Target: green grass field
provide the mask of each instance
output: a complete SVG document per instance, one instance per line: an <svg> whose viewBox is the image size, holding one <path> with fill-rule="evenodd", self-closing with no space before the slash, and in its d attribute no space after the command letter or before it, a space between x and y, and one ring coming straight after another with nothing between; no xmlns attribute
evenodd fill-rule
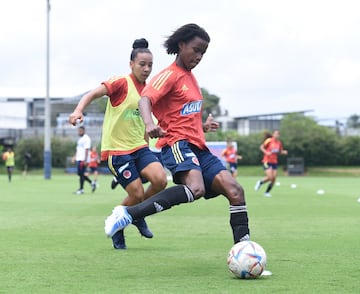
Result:
<svg viewBox="0 0 360 294"><path fill-rule="evenodd" d="M93 195L86 186L86 194L79 196L71 193L77 189L79 179L74 175L54 174L51 180L45 180L41 174L31 174L24 180L20 174L15 174L12 183L8 183L5 173L0 175L0 254L1 258L0 293L252 293L359 293L360 283L360 202L359 177L293 177L279 176L277 185L272 192L273 197L267 198L260 192L254 192L253 187L256 181L262 174L259 168L259 176L239 176L240 181L245 188L250 219L251 239L262 245L267 252L268 260L267 268L274 275L253 280L238 280L228 271L226 262L227 254L232 245L232 236L229 224L228 203L223 196L209 201L199 200L194 203L183 205L147 218L155 237L150 240L141 238L134 225L126 229L128 250L113 250L109 239L105 237L103 229L105 218L124 196L123 190L119 187L114 191L110 189L110 176L100 175L100 187ZM315 192L322 188L325 192L322 196ZM296 184L297 188L291 188L291 184Z"/></svg>

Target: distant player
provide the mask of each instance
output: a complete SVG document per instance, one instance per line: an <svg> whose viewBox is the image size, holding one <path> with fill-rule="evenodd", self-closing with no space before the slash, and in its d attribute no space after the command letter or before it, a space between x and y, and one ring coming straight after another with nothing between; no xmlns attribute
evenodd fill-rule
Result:
<svg viewBox="0 0 360 294"><path fill-rule="evenodd" d="M23 176L25 179L28 173L31 162L32 156L30 152L26 151L24 155L23 162Z"/></svg>
<svg viewBox="0 0 360 294"><path fill-rule="evenodd" d="M274 130L272 134L266 134L266 138L262 144L261 143L260 150L264 153L262 161L265 173L265 177L261 180L257 181L255 187L255 191L258 191L262 185L267 182L270 182L267 187L264 196L267 197L271 197L270 191L273 187L277 177L278 159L278 154L286 155L288 154L287 150L284 150L282 143L279 139L280 138L280 134L279 130Z"/></svg>
<svg viewBox="0 0 360 294"><path fill-rule="evenodd" d="M232 141L232 140L229 139L227 142L227 147L222 151L221 156L228 166L228 168L233 177L236 178L237 176L237 172L238 160L241 160L242 158L243 157L239 155L238 156L237 151Z"/></svg>
<svg viewBox="0 0 360 294"><path fill-rule="evenodd" d="M93 174L93 178L92 185L95 185L97 188L98 171L98 167L101 161L100 162L100 157L97 151L97 150L96 146L93 146L90 153L89 162L88 166L90 170L90 173Z"/></svg>
<svg viewBox="0 0 360 294"><path fill-rule="evenodd" d="M81 125L78 129L78 133L79 137L77 142L76 153L71 162L76 162L77 169L77 173L79 177L79 189L74 193L80 195L84 193L84 185L85 181L90 184L93 192L95 191L96 187L93 183L88 176L86 172L87 166L89 163L89 157L91 144L91 140L89 136L85 132L85 127Z"/></svg>
<svg viewBox="0 0 360 294"><path fill-rule="evenodd" d="M11 147L8 147L7 151L3 153L2 158L5 162L5 164L7 171L8 177L8 181L11 182L12 180L12 174L15 164L15 156L14 152Z"/></svg>

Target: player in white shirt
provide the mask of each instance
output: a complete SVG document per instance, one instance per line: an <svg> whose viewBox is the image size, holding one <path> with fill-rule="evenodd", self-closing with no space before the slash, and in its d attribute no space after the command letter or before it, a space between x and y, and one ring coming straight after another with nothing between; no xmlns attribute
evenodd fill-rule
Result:
<svg viewBox="0 0 360 294"><path fill-rule="evenodd" d="M91 140L89 136L85 132L85 127L81 126L78 129L79 138L77 142L76 153L73 159L73 162L76 162L77 169L77 173L79 177L80 185L79 189L74 193L79 194L84 194L84 182L87 181L91 186L93 193L96 188L96 184L92 181L91 181L86 172L87 166L89 162L89 158L91 145Z"/></svg>

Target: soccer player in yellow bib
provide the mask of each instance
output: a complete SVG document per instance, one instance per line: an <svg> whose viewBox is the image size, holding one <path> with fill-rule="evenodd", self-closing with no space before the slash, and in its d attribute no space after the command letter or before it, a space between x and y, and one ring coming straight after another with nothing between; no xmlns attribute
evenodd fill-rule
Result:
<svg viewBox="0 0 360 294"><path fill-rule="evenodd" d="M148 143L145 139L145 127L138 109L138 103L141 91L146 86L146 80L152 71L153 59L152 53L148 48L148 42L144 39L136 39L133 44L133 49L130 56L130 63L131 73L127 75L113 78L104 82L99 86L84 95L79 102L74 111L69 117L69 122L75 126L78 121L82 122L84 118L83 111L92 101L105 95L109 97L103 123L103 131L101 145L101 161L107 160L109 168L119 184L126 190L128 196L122 201L122 205L133 205L139 203L165 188L167 184L166 174L164 169L156 156L149 150ZM147 238L153 238L152 234L143 217L133 222L137 227L141 235ZM126 249L124 231L120 230L112 238L114 249ZM150 185L144 191L143 182L149 181Z"/></svg>
<svg viewBox="0 0 360 294"><path fill-rule="evenodd" d="M12 178L12 172L15 165L15 155L11 147L8 147L7 151L3 153L2 157L5 162L5 167L6 165L8 176L8 181L11 182Z"/></svg>

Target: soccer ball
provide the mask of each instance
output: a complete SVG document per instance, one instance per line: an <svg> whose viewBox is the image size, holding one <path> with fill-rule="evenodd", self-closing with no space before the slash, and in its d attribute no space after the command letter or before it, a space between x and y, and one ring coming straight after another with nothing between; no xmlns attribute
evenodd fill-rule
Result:
<svg viewBox="0 0 360 294"><path fill-rule="evenodd" d="M259 277L265 269L267 258L265 251L259 244L253 241L243 241L235 244L230 250L228 254L227 263L230 271L237 277L243 279L253 279Z"/></svg>

